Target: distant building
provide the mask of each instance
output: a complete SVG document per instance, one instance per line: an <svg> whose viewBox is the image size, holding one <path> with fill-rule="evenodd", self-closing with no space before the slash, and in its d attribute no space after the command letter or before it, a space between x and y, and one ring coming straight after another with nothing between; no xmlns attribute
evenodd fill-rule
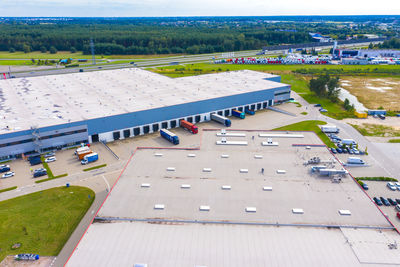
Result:
<svg viewBox="0 0 400 267"><path fill-rule="evenodd" d="M333 40L332 38L328 36L324 36L318 33L309 33L309 34L311 37L313 42L332 42Z"/></svg>
<svg viewBox="0 0 400 267"><path fill-rule="evenodd" d="M377 57L389 57L400 58L400 50L396 50L382 49L378 50L370 49L362 49L364 50L359 50L359 51L358 55L362 57L368 57L366 58Z"/></svg>
<svg viewBox="0 0 400 267"><path fill-rule="evenodd" d="M369 64L369 61L367 59L361 58L362 59L358 58L342 58L341 61L342 64L349 65L365 65Z"/></svg>

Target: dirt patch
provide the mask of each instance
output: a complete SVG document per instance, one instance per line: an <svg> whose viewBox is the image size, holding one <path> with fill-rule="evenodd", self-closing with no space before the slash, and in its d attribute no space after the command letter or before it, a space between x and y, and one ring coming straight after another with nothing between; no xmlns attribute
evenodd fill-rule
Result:
<svg viewBox="0 0 400 267"><path fill-rule="evenodd" d="M369 109L377 109L378 107L382 107L388 110L398 111L400 108L400 78L386 77L381 78L371 77L347 77L340 81L343 88L347 90L356 97L362 103Z"/></svg>
<svg viewBox="0 0 400 267"><path fill-rule="evenodd" d="M53 261L55 258L56 257L42 256L41 256L39 260L35 261L18 261L14 260L14 256L8 256L0 263L0 267L18 267L22 266L37 267L46 267L50 266Z"/></svg>
<svg viewBox="0 0 400 267"><path fill-rule="evenodd" d="M362 124L351 124L354 128L358 130L362 135L366 136L387 137L399 137L400 135L400 130L396 128L396 129L393 127L380 124L360 123Z"/></svg>

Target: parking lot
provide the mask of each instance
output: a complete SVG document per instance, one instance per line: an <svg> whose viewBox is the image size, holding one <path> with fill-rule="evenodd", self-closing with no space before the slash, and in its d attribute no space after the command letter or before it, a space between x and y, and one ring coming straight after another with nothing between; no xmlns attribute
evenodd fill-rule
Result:
<svg viewBox="0 0 400 267"><path fill-rule="evenodd" d="M382 227L390 227L390 224L365 194L349 176L338 183L333 183L330 178L310 174L310 167L302 164L309 159L316 156L327 162L333 161L331 167L337 169L342 168L325 147L295 147L291 144L300 144L317 145L322 143L314 133L303 132L304 138L273 138L273 142L279 142L278 146L262 146L261 142L266 141L267 137L260 137L260 131L241 131L246 137L225 137L229 140L239 140L248 142L247 146L216 145L216 141L222 138L216 136L217 131L204 131L202 137L202 145L200 150L164 150L154 149L138 150L97 216L142 219L151 218L230 222L243 222L291 224L375 226ZM338 210L349 210L351 215L340 215ZM294 214L293 209L301 209L304 213ZM255 208L256 212L245 212L248 207ZM201 210L200 206L207 206L209 210ZM230 189L223 189L223 186L230 186ZM278 170L286 172L278 174ZM270 187L266 191L263 187Z"/></svg>
<svg viewBox="0 0 400 267"><path fill-rule="evenodd" d="M107 150L103 144L98 143L91 146L92 151L98 153L99 157L98 161L83 166L74 154L75 149L70 149L57 151L55 156L57 160L48 164L54 176L65 174L71 175L83 172L84 169L103 164L111 165L119 161L112 155L112 153ZM16 174L13 177L0 179L0 189L12 187L14 186L21 187L34 184L36 181L48 178L48 176L46 175L34 178L31 171L36 169L43 168L42 164L31 166L27 160L18 159L4 164L10 165L11 170Z"/></svg>
<svg viewBox="0 0 400 267"><path fill-rule="evenodd" d="M398 199L400 199L400 191L398 190L394 191L390 190L387 186L387 182L381 181L363 181L368 185L369 189L366 191L371 198L376 197L392 198L393 200ZM396 210L394 205L387 206L383 205L382 206L378 206L395 226L398 229L400 229L400 219L396 217L397 212L400 212L400 211Z"/></svg>

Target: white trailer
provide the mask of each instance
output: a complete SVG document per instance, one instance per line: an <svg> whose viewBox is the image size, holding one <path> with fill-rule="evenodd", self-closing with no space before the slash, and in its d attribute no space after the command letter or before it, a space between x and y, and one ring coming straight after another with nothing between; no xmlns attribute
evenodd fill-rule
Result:
<svg viewBox="0 0 400 267"><path fill-rule="evenodd" d="M321 126L321 131L325 133L339 133L339 128L337 126L333 125L323 125L325 126Z"/></svg>

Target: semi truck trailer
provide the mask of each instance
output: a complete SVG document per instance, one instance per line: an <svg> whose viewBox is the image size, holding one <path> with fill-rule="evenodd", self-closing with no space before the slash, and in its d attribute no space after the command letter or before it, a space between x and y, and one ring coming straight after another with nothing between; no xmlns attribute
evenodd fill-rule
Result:
<svg viewBox="0 0 400 267"><path fill-rule="evenodd" d="M321 128L322 132L327 133L339 133L339 128L333 125L324 125L326 126L321 126Z"/></svg>
<svg viewBox="0 0 400 267"><path fill-rule="evenodd" d="M241 119L245 119L245 113L238 110L232 110L232 116L233 116L237 117Z"/></svg>
<svg viewBox="0 0 400 267"><path fill-rule="evenodd" d="M160 131L160 135L164 138L166 139L175 145L179 144L179 137L173 133L169 131L166 129L161 129Z"/></svg>
<svg viewBox="0 0 400 267"><path fill-rule="evenodd" d="M191 123L185 120L181 120L180 122L180 126L188 130L194 134L197 134L198 132L198 127Z"/></svg>
<svg viewBox="0 0 400 267"><path fill-rule="evenodd" d="M93 153L90 149L88 150L86 150L82 152L78 152L77 155L78 159L81 160L87 155Z"/></svg>
<svg viewBox="0 0 400 267"><path fill-rule="evenodd" d="M230 127L231 125L231 121L227 118L223 116L213 113L212 115L211 113L211 120L213 120L220 123L226 125L224 126Z"/></svg>
<svg viewBox="0 0 400 267"><path fill-rule="evenodd" d="M245 113L246 113L250 115L255 115L255 111L251 109L245 108Z"/></svg>
<svg viewBox="0 0 400 267"><path fill-rule="evenodd" d="M85 155L81 161L81 164L84 165L89 164L87 163L93 162L98 160L98 154L96 153L91 153L86 155Z"/></svg>

